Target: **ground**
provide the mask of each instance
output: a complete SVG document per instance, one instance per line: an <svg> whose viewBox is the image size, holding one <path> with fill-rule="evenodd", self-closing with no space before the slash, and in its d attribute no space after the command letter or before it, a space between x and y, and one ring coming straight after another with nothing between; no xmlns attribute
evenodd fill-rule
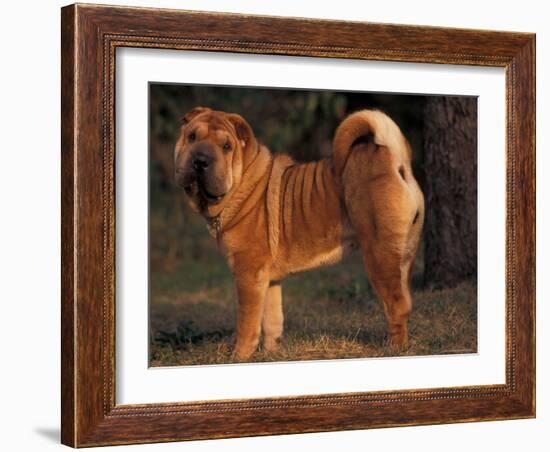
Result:
<svg viewBox="0 0 550 452"><path fill-rule="evenodd" d="M236 297L231 273L201 221L185 214L182 227L187 232L175 240L181 251L175 260L168 263L162 257L173 241L169 234L153 234L151 254L150 341L150 366L163 366L230 363L236 316ZM387 345L386 324L382 306L373 293L363 269L360 255L356 253L337 265L315 270L291 277L283 283L283 300L285 319L285 332L279 351L269 353L262 350L261 345L250 361L286 361L391 356L392 352ZM477 351L477 291L475 283L464 283L452 289L434 291L422 289L422 255L416 264L413 279L413 310L409 325L409 347L399 354L406 355L422 355L471 353ZM161 215L152 217L151 231L160 230L166 226Z"/></svg>

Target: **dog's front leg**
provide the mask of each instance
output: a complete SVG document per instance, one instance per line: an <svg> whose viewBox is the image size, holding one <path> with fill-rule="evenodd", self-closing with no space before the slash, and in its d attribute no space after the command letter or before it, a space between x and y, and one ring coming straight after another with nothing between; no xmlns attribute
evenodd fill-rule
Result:
<svg viewBox="0 0 550 452"><path fill-rule="evenodd" d="M274 351L278 348L279 342L283 332L283 324L284 320L282 306L282 299L281 286L280 282L271 282L267 291L266 295L262 325L263 333L263 343L266 351Z"/></svg>
<svg viewBox="0 0 550 452"><path fill-rule="evenodd" d="M263 276L263 272L259 272L255 274L246 274L237 276L238 309L236 345L234 355L237 360L246 360L253 354L257 347L261 331L261 324L266 294L269 282L269 278Z"/></svg>

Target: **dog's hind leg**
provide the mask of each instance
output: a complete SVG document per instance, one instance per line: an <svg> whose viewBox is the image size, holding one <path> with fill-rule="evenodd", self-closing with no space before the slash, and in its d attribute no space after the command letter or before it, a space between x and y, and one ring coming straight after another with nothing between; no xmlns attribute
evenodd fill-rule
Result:
<svg viewBox="0 0 550 452"><path fill-rule="evenodd" d="M264 311L262 324L263 332L263 342L265 350L270 351L276 350L283 332L283 320L282 297L281 284L278 282L272 282L267 290L266 297L264 304Z"/></svg>
<svg viewBox="0 0 550 452"><path fill-rule="evenodd" d="M412 248L411 244L417 244L417 241L410 243L409 235L400 224L398 217L389 216L375 212L371 212L372 219L370 227L366 228L360 223L357 227L365 265L369 279L383 305L388 325L390 344L397 348L406 347L408 343L408 335L407 324L412 308L412 300L410 289L411 270L416 252L416 247ZM371 227L376 223L375 230Z"/></svg>
<svg viewBox="0 0 550 452"><path fill-rule="evenodd" d="M390 345L396 348L406 347L408 343L408 321L412 308L412 299L409 286L409 269L412 264L412 260L403 262L403 256L380 248L375 250L368 249L363 252L366 269L371 283L383 304L388 326Z"/></svg>
<svg viewBox="0 0 550 452"><path fill-rule="evenodd" d="M390 158L384 165L384 147L376 150L359 149L354 152L352 165L347 165L344 175L344 195L346 207L350 221L355 231L362 250L366 270L372 285L383 304L387 320L391 345L398 348L407 346L408 340L407 322L412 308L412 300L410 290L410 274L419 239L423 217L423 202L409 168L394 167ZM377 165L375 177L365 177L365 170ZM369 152L380 153L378 162L369 159Z"/></svg>

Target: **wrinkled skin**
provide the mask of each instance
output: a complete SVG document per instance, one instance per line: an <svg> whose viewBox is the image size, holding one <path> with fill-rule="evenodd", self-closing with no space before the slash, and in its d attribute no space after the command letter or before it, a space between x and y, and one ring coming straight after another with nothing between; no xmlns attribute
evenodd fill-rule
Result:
<svg viewBox="0 0 550 452"><path fill-rule="evenodd" d="M272 156L267 148L258 143L250 126L241 116L198 107L186 114L175 150L175 181L187 193L191 207L205 218L225 255L235 277L238 299L238 316L234 355L237 360L247 360L256 351L262 331L265 350L276 350L283 331L281 281L290 274L337 262L351 249L361 249L369 278L383 304L387 320L390 344L396 348L406 347L408 338L407 325L412 306L410 290L411 271L418 246L424 217L423 195L412 173L410 146L395 123L381 112L365 110L352 114L342 122L335 134L332 157L321 161L299 164L286 155Z"/></svg>
<svg viewBox="0 0 550 452"><path fill-rule="evenodd" d="M239 184L242 173L245 143L244 119L237 115L221 115L206 108L198 107L185 115L180 135L175 148L175 178L176 184L184 189L190 200L190 204L196 211L204 212L208 206L220 203L233 187Z"/></svg>

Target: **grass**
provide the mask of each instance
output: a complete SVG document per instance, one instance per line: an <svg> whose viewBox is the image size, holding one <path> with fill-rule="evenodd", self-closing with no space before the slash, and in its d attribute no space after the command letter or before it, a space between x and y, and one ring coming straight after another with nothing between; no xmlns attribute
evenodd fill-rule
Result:
<svg viewBox="0 0 550 452"><path fill-rule="evenodd" d="M184 232L170 231L161 215L151 216L150 335L150 366L163 366L230 363L236 318L236 299L232 275L200 219L190 213L185 215L181 227ZM256 362L392 356L392 352L387 345L386 324L382 306L373 293L363 269L360 255L356 253L337 265L319 269L291 277L283 283L283 301L285 317L285 333L278 352L267 353L260 347L251 360ZM419 258L413 278L413 310L409 324L409 347L400 355L427 355L477 352L477 291L475 283L464 283L456 288L434 291L421 289L422 264ZM163 265L162 257L169 247L170 234L176 235L180 252L175 264Z"/></svg>

